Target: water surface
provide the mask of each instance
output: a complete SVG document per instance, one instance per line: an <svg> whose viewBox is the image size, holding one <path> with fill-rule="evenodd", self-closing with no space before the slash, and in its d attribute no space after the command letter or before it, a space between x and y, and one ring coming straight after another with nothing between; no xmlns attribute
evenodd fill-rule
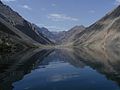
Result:
<svg viewBox="0 0 120 90"><path fill-rule="evenodd" d="M0 84L1 90L120 90L119 84L120 82L120 63L119 52L117 51L95 51L87 49L58 49L54 50L50 49L52 50L26 50L16 54L7 58L5 56L1 56L0 69L1 69L0 76Z"/></svg>

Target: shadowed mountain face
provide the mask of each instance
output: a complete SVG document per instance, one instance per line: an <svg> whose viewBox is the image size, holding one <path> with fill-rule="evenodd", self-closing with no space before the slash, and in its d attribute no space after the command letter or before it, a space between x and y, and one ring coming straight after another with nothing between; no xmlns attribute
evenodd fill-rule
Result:
<svg viewBox="0 0 120 90"><path fill-rule="evenodd" d="M0 1L0 37L1 35L0 40L0 44L4 42L9 43L7 44L14 45L12 44L16 45L16 44L18 45L22 45L24 48L24 46L29 47L27 46L31 47L40 45L52 44L52 42L46 37L41 33L38 34L36 31L36 30L33 25L29 22L27 21L23 18L16 12L11 9L10 7L5 5ZM7 42L8 40L9 37L9 42Z"/></svg>
<svg viewBox="0 0 120 90"><path fill-rule="evenodd" d="M120 26L120 7L119 5L116 9L111 12L107 14L100 20L95 23L82 32L77 34L76 35L76 39L74 43L76 45L83 45L87 46L87 45L91 46L95 46L102 47L108 46L117 47L115 46L119 47L120 39L119 40L120 36L120 32L119 34Z"/></svg>
<svg viewBox="0 0 120 90"><path fill-rule="evenodd" d="M56 38L56 36L50 31L46 28L45 27L41 27L41 28L33 24L34 27L37 33L41 35L42 34L46 37L50 39L51 41L55 42Z"/></svg>

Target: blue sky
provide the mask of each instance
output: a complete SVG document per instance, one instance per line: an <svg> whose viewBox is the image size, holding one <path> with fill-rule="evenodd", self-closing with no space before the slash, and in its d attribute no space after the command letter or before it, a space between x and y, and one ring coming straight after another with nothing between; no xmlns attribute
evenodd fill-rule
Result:
<svg viewBox="0 0 120 90"><path fill-rule="evenodd" d="M33 23L34 23L40 27L46 27L51 31L59 31L68 30L73 27L77 25L82 25L86 26L86 27L90 25L101 18L102 17L108 12L115 8L116 6L120 4L120 0L2 0L4 3L8 5L13 9L19 13L27 20Z"/></svg>

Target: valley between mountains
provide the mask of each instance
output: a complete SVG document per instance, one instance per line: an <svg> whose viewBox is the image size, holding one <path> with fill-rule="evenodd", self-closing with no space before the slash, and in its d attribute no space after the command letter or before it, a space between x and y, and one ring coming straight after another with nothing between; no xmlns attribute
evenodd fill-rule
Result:
<svg viewBox="0 0 120 90"><path fill-rule="evenodd" d="M98 49L105 48L120 48L120 6L119 6L111 12L107 13L104 17L90 26L88 27L86 27L82 25L78 26L74 26L74 27L67 31L57 32L50 32L47 28L43 27L39 27L36 25L26 20L18 13L14 11L8 6L4 4L0 1L0 51L4 52L17 51L28 48L51 48L56 47L54 48L65 47L75 47L79 48L82 47L86 47Z"/></svg>

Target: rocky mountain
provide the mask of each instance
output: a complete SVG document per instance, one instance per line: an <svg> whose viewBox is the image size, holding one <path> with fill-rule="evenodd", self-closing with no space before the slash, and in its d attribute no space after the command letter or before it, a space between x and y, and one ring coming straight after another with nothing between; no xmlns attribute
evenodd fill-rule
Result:
<svg viewBox="0 0 120 90"><path fill-rule="evenodd" d="M77 34L76 34L75 38L74 45L78 46L81 45L95 47L99 48L100 47L119 47L120 43L120 6L117 7L117 8L107 14L101 19L92 25L87 28L83 31Z"/></svg>
<svg viewBox="0 0 120 90"><path fill-rule="evenodd" d="M63 34L61 38L61 42L64 44L68 44L73 42L75 38L75 35L85 30L85 27L82 25L78 26L76 26L67 31L63 32Z"/></svg>
<svg viewBox="0 0 120 90"><path fill-rule="evenodd" d="M46 37L50 39L51 41L55 42L55 34L54 34L46 28L45 27L41 27L41 28L34 24L33 25L34 29L35 27L36 33L41 34L42 34Z"/></svg>
<svg viewBox="0 0 120 90"><path fill-rule="evenodd" d="M25 46L27 45L28 46L36 46L41 45L52 44L52 42L46 37L41 33L38 34L35 29L33 25L29 22L26 20L16 12L12 10L9 6L5 5L0 1L0 44L4 44L2 43L5 42L8 44L12 43L18 44L18 43ZM9 40L9 43L8 42Z"/></svg>
<svg viewBox="0 0 120 90"><path fill-rule="evenodd" d="M65 44L70 42L70 43L74 41L74 38L77 33L79 33L85 29L86 28L82 25L80 26L76 26L67 31L54 32L50 31L46 28L45 27L41 27L41 28L37 26L34 24L33 25L37 33L41 33L45 35L47 37L52 41L56 43L57 44L63 44L64 43Z"/></svg>
<svg viewBox="0 0 120 90"><path fill-rule="evenodd" d="M50 30L44 27L41 27L41 28L34 24L33 23L33 27L34 27L36 31L35 32L39 34L41 34L41 33L47 37L53 42L57 44L65 44L72 43L74 41L75 37L75 35L79 33L84 30L85 30L85 27L82 25L78 26L74 26L74 27L67 31L54 32L50 31L48 31Z"/></svg>
<svg viewBox="0 0 120 90"><path fill-rule="evenodd" d="M62 44L62 40L64 36L65 38L65 35L66 31L62 31L58 32L52 32L54 35L54 39L57 45L58 44Z"/></svg>

